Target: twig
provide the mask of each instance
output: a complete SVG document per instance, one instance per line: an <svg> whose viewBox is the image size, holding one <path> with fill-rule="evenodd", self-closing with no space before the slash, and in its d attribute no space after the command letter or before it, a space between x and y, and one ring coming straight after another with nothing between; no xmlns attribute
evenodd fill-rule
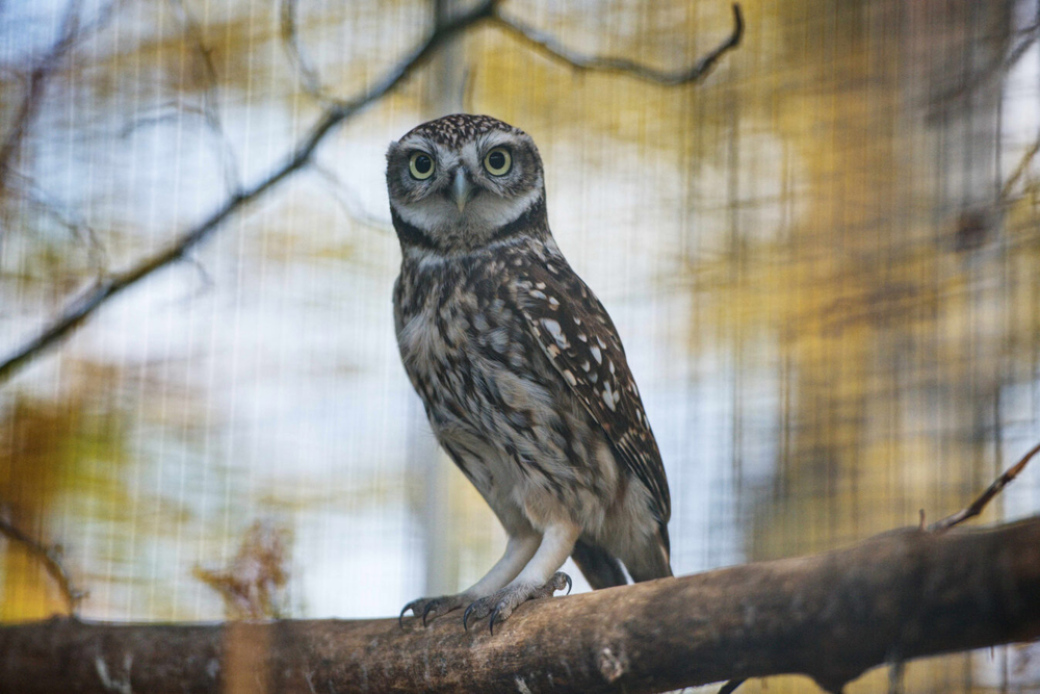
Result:
<svg viewBox="0 0 1040 694"><path fill-rule="evenodd" d="M69 575L61 562L62 549L61 545L46 546L37 541L21 530L4 517L0 516L0 533L9 539L22 545L32 554L40 559L48 573L58 586L65 600L70 615L75 615L77 604L87 597L88 593L75 588Z"/></svg>
<svg viewBox="0 0 1040 694"><path fill-rule="evenodd" d="M720 688L717 694L733 694L746 680L742 678L727 681L722 688Z"/></svg>
<svg viewBox="0 0 1040 694"><path fill-rule="evenodd" d="M206 86L202 91L202 104L200 111L210 131L214 136L221 150L220 159L226 184L229 190L235 190L241 188L241 180L236 157L233 149L225 134L214 96L219 84L217 72L211 56L211 49L204 43L201 31L195 19L182 0L169 0L178 12L186 34L193 44L201 65L202 79Z"/></svg>
<svg viewBox="0 0 1040 694"><path fill-rule="evenodd" d="M166 248L130 269L102 280L71 301L57 318L0 363L0 383L42 350L54 344L81 323L107 300L155 272L182 258L241 207L255 200L297 170L309 164L317 147L331 131L345 120L385 95L427 60L443 44L467 28L484 20L490 20L521 36L530 43L579 69L626 73L642 79L670 85L688 83L705 75L724 53L738 45L743 34L744 23L739 5L733 4L735 25L731 36L690 68L674 73L652 69L625 59L585 57L562 48L553 40L501 14L497 8L498 0L485 0L470 10L439 25L424 42L367 91L349 100L335 102L327 107L319 120L278 166L257 182L245 189L239 187L223 205L205 220L185 233ZM290 0L288 10L290 30L294 25Z"/></svg>
<svg viewBox="0 0 1040 694"><path fill-rule="evenodd" d="M280 0L280 33L285 51L301 76L303 89L318 101L327 104L336 102L325 91L321 83L320 75L305 53L299 40L296 22L296 0Z"/></svg>
<svg viewBox="0 0 1040 694"><path fill-rule="evenodd" d="M1040 151L1040 140L1036 140L1025 153L1016 168L1006 181L1002 187L1000 196L1001 200L1008 200L1014 187L1025 174L1033 160Z"/></svg>
<svg viewBox="0 0 1040 694"><path fill-rule="evenodd" d="M12 160L37 113L42 102L46 84L56 65L74 46L79 33L79 3L72 3L67 10L62 24L61 37L27 75L25 93L10 130L0 145L0 192L4 188L11 165Z"/></svg>
<svg viewBox="0 0 1040 694"><path fill-rule="evenodd" d="M934 523L928 528L931 533L942 533L971 518L979 515L984 509L991 499L1002 491L1004 487L1016 478L1022 471L1033 456L1040 452L1040 443L1023 456L1017 463L1002 474L978 497L967 507Z"/></svg>
<svg viewBox="0 0 1040 694"><path fill-rule="evenodd" d="M893 657L890 659L888 677L889 681L888 685L888 694L903 694L904 688L905 661L897 657L897 654L893 653Z"/></svg>
<svg viewBox="0 0 1040 694"><path fill-rule="evenodd" d="M12 125L0 146L0 193L4 189L8 174L12 167L12 161L38 112L43 99L47 83L62 59L75 48L84 37L104 27L115 13L115 8L122 0L112 0L101 12L95 21L85 26L81 26L79 13L81 1L77 0L70 4L63 19L60 38L36 64L26 77L26 86L24 95L13 120Z"/></svg>
<svg viewBox="0 0 1040 694"><path fill-rule="evenodd" d="M393 234L393 228L389 223L368 213L356 195L342 181L335 172L318 163L315 162L311 164L310 170L317 174L328 188L332 196L348 218L376 232L383 234Z"/></svg>
<svg viewBox="0 0 1040 694"><path fill-rule="evenodd" d="M180 259L241 207L254 200L309 162L317 146L340 123L387 93L419 66L425 62L440 45L467 27L490 16L497 0L486 0L478 6L443 25L369 90L351 100L329 108L280 165L246 190L240 188L216 211L163 250L147 258L137 266L96 283L68 305L57 319L0 363L0 381L4 380L41 350L55 343L80 324L107 300L155 272Z"/></svg>
<svg viewBox="0 0 1040 694"><path fill-rule="evenodd" d="M731 35L713 50L697 61L693 66L676 71L658 70L624 58L588 56L573 51L562 45L551 36L524 24L518 20L508 16L496 9L493 14L493 21L551 58L560 61L576 69L624 73L645 81L674 86L689 83L704 77L724 54L738 45L743 35L744 23L740 5L736 3L732 5L734 25Z"/></svg>
<svg viewBox="0 0 1040 694"><path fill-rule="evenodd" d="M28 202L65 229L86 247L87 256L93 272L96 277L102 276L107 265L107 254L105 249L94 230L78 213L72 210L68 210L58 201L52 198L32 181L15 174L20 179L24 180L23 184Z"/></svg>
<svg viewBox="0 0 1040 694"><path fill-rule="evenodd" d="M964 81L957 85L944 91L932 99L933 104L943 105L948 102L968 96L984 84L988 84L993 77L999 77L1008 73L1029 50L1040 36L1040 23L1035 23L1015 33L1021 38L1016 45L1011 48L1006 57L993 59L989 64L971 75Z"/></svg>

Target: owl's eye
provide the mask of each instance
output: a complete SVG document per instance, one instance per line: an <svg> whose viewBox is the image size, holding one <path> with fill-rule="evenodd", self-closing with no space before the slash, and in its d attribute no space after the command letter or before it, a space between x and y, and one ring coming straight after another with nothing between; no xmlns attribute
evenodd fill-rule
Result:
<svg viewBox="0 0 1040 694"><path fill-rule="evenodd" d="M489 173L495 176L501 176L507 174L511 168L512 160L509 150L503 147L496 147L489 151L484 159L484 166Z"/></svg>
<svg viewBox="0 0 1040 694"><path fill-rule="evenodd" d="M409 162L409 170L412 177L418 180L425 180L431 177L434 171L434 164L433 160L429 155L422 152L416 152L411 155Z"/></svg>

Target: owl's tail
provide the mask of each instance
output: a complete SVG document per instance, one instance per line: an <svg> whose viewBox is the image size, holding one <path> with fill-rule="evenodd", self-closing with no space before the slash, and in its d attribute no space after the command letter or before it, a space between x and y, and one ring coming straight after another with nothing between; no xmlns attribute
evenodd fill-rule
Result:
<svg viewBox="0 0 1040 694"><path fill-rule="evenodd" d="M627 581L619 559L602 547L578 539L571 556L593 589L597 589L625 585ZM660 537L626 565L634 581L638 582L673 576L669 560L667 529L662 529Z"/></svg>
<svg viewBox="0 0 1040 694"><path fill-rule="evenodd" d="M635 582L639 582L674 576L670 564L670 542L666 524L662 523L658 525L658 532L650 541L631 557L624 557L625 565Z"/></svg>
<svg viewBox="0 0 1040 694"><path fill-rule="evenodd" d="M598 589L616 586L625 585L627 582L619 560L602 547L590 544L580 538L576 543L571 556L593 589Z"/></svg>

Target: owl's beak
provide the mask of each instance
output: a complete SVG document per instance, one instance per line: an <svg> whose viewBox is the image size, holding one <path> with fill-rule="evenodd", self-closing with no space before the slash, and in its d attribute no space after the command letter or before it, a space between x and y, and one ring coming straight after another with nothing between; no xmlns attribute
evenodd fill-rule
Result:
<svg viewBox="0 0 1040 694"><path fill-rule="evenodd" d="M451 190L451 194L453 199L456 204L460 214L464 211L465 205L472 196L473 188L466 175L464 169L460 168L456 170Z"/></svg>

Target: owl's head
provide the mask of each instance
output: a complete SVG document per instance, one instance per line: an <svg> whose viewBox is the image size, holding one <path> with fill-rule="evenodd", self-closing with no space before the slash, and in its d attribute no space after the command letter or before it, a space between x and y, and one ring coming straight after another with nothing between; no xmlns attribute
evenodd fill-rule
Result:
<svg viewBox="0 0 1040 694"><path fill-rule="evenodd" d="M519 129L491 117L457 114L424 123L391 144L387 153L387 182L393 223L403 245L443 253L468 252L517 234L546 234L543 168L537 148L530 136Z"/></svg>

